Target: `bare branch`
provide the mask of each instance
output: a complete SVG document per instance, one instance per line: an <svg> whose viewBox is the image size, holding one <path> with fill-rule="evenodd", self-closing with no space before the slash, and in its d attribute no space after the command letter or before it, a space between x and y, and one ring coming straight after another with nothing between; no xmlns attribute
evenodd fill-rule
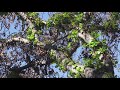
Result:
<svg viewBox="0 0 120 90"><path fill-rule="evenodd" d="M90 34L86 33L80 33L79 31L78 36L83 39L86 43L90 43L93 39L93 38Z"/></svg>
<svg viewBox="0 0 120 90"><path fill-rule="evenodd" d="M27 21L28 25L28 27L33 28L34 26L32 22L28 19L26 14L23 12L17 12L23 19Z"/></svg>
<svg viewBox="0 0 120 90"><path fill-rule="evenodd" d="M8 39L6 43L14 41L19 42L24 42L25 44L30 43L29 40L26 39L21 37L13 37L15 38Z"/></svg>

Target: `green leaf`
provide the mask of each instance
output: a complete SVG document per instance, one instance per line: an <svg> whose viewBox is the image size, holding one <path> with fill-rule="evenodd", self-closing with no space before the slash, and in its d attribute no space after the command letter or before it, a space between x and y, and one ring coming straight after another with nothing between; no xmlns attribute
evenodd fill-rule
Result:
<svg viewBox="0 0 120 90"><path fill-rule="evenodd" d="M72 61L67 64L69 65L73 65L75 63Z"/></svg>
<svg viewBox="0 0 120 90"><path fill-rule="evenodd" d="M40 30L36 32L38 33L36 34L41 35L42 33L42 31Z"/></svg>
<svg viewBox="0 0 120 90"><path fill-rule="evenodd" d="M71 44L73 43L69 42L67 46L67 48L71 48Z"/></svg>
<svg viewBox="0 0 120 90"><path fill-rule="evenodd" d="M77 66L75 63L73 66L74 70Z"/></svg>
<svg viewBox="0 0 120 90"><path fill-rule="evenodd" d="M27 33L27 35L31 35L32 33L32 29L28 28Z"/></svg>
<svg viewBox="0 0 120 90"><path fill-rule="evenodd" d="M70 39L71 38L71 34L70 36L69 34L67 38Z"/></svg>
<svg viewBox="0 0 120 90"><path fill-rule="evenodd" d="M79 72L83 72L84 70L84 66L80 66L82 67L76 67L76 70Z"/></svg>
<svg viewBox="0 0 120 90"><path fill-rule="evenodd" d="M72 35L77 36L78 32L78 30L73 30L72 33Z"/></svg>
<svg viewBox="0 0 120 90"><path fill-rule="evenodd" d="M76 38L71 39L74 41L72 42L76 42Z"/></svg>
<svg viewBox="0 0 120 90"><path fill-rule="evenodd" d="M83 24L81 23L79 23L80 30L81 29L83 28Z"/></svg>
<svg viewBox="0 0 120 90"><path fill-rule="evenodd" d="M35 39L33 43L36 45L38 42L39 41Z"/></svg>
<svg viewBox="0 0 120 90"><path fill-rule="evenodd" d="M102 42L104 44L106 44L106 39L103 39Z"/></svg>
<svg viewBox="0 0 120 90"><path fill-rule="evenodd" d="M30 41L34 41L35 39L35 37L33 33L32 34L27 36L27 37Z"/></svg>
<svg viewBox="0 0 120 90"><path fill-rule="evenodd" d="M78 72L75 76L75 78L79 78L80 76L80 74Z"/></svg>

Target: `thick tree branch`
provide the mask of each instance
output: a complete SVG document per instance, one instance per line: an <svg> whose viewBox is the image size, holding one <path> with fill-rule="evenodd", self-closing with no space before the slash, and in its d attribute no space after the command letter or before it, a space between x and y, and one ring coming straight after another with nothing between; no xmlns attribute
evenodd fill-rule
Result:
<svg viewBox="0 0 120 90"><path fill-rule="evenodd" d="M83 39L86 43L90 43L93 39L93 38L90 34L82 32L81 34L79 31L78 36Z"/></svg>
<svg viewBox="0 0 120 90"><path fill-rule="evenodd" d="M17 42L21 42L26 43L24 44L30 43L29 40L26 39L21 37L15 37L10 39L9 39L5 42L7 43L15 41Z"/></svg>
<svg viewBox="0 0 120 90"><path fill-rule="evenodd" d="M106 72L108 72L108 73L112 73L112 75L114 77L114 69L113 69L113 64L112 64L112 61L110 60L110 58L107 58L107 60L104 61L105 63L104 63L105 65L102 68L96 71L94 69L91 68L85 68L84 73L86 77L88 77L88 78L95 78L95 77L102 78L103 75L106 73L103 71L105 69L107 70ZM83 39L86 43L90 43L93 40L93 37L91 35L87 33L78 33L78 36ZM103 54L101 54L101 56L99 58L101 60L103 58ZM102 75L99 75L99 73L98 72L101 72L102 71L103 72ZM105 66L107 63L109 66ZM95 72L97 73L95 74ZM98 73L98 74L97 74ZM88 75L89 74L89 75Z"/></svg>
<svg viewBox="0 0 120 90"><path fill-rule="evenodd" d="M33 29L34 27L33 23L31 22L32 21L28 19L26 14L23 12L16 12L28 23L28 27Z"/></svg>

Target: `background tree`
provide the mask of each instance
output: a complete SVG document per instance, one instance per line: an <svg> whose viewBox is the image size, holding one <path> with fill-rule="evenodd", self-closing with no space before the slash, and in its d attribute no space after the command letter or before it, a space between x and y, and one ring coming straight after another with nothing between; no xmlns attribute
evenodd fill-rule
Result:
<svg viewBox="0 0 120 90"><path fill-rule="evenodd" d="M50 18L46 21L44 21L39 17L39 13L35 12L1 12L0 15L1 26L0 35L0 77L5 78L41 78L56 77L54 69L49 66L54 63L64 72L68 72L68 77L75 78L114 78L116 77L114 73L114 67L116 67L117 61L117 52L119 52L118 46L119 42L119 16L120 18L119 12L55 12L50 14ZM76 51L79 47L82 47L79 60L83 62L77 62L72 59L72 56ZM14 28L19 28L18 33L7 33L14 22Z"/></svg>

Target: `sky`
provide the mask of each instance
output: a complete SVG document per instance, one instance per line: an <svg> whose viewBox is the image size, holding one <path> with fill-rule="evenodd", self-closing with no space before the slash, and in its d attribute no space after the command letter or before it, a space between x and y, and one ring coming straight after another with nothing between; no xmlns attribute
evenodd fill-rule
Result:
<svg viewBox="0 0 120 90"><path fill-rule="evenodd" d="M59 75L59 77L66 78L67 77L67 73L68 72L64 73L57 68L55 68L55 64L51 65L51 67L53 67L55 71L59 72L60 77ZM72 57L74 61L75 59L77 62L80 52L81 54L82 49L81 51L81 47L79 47L75 53L74 53ZM48 20L49 17L48 12L40 12L40 16L43 20L47 21L45 20ZM16 32L20 32L18 30L14 29L14 24L15 23L11 24L10 31L10 33ZM120 72L117 72L119 71L115 68L114 70L116 75L118 75L120 78ZM118 55L118 61L119 59L118 67L120 67L120 62L119 58L120 60L120 55ZM119 43L119 47L120 49L120 45ZM41 15L41 13L42 13L42 14ZM19 30L19 27L18 28ZM7 33L8 33L8 32L7 31Z"/></svg>

